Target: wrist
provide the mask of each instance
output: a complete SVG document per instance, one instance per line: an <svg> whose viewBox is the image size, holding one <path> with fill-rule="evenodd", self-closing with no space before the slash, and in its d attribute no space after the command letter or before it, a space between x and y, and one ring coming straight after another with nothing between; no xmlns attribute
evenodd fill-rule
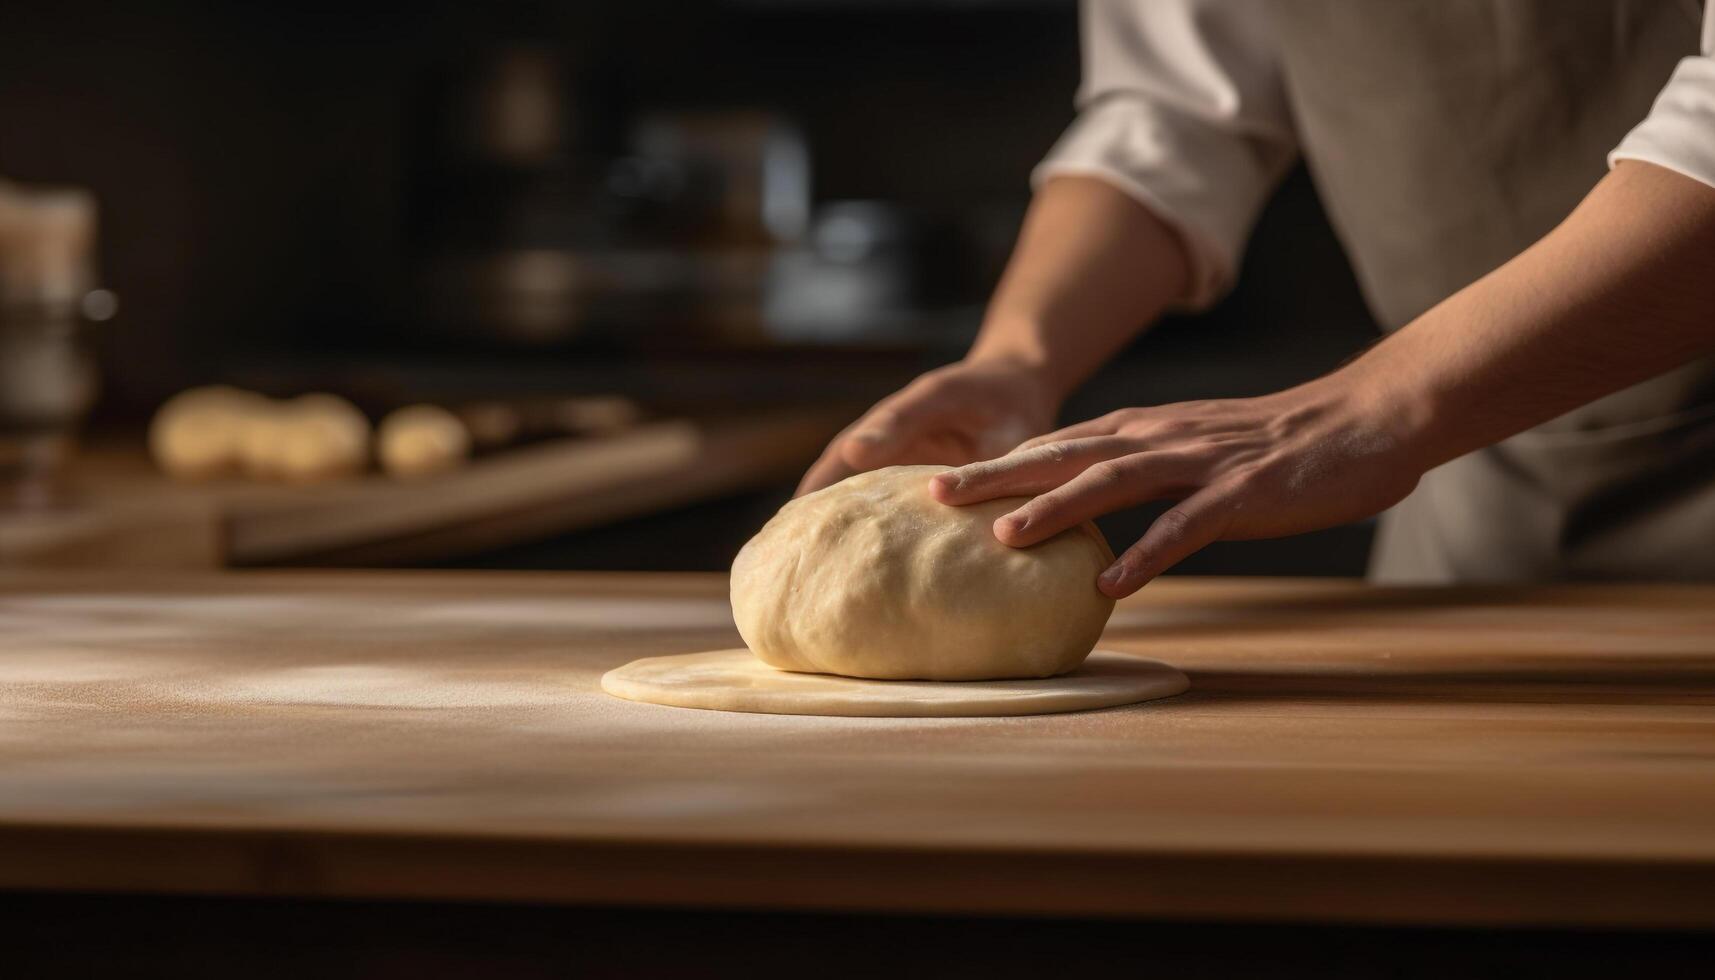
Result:
<svg viewBox="0 0 1715 980"><path fill-rule="evenodd" d="M1461 453L1446 446L1444 419L1447 413L1433 389L1415 384L1423 375L1403 364L1393 363L1393 358L1378 355L1380 346L1315 383L1325 385L1342 404L1344 412L1385 441L1395 455L1424 472Z"/></svg>
<svg viewBox="0 0 1715 980"><path fill-rule="evenodd" d="M967 365L983 370L1007 373L1056 410L1065 400L1077 383L1077 379L1068 378L1062 367L1047 348L1035 339L1041 335L1039 330L996 329L987 323L962 360Z"/></svg>
<svg viewBox="0 0 1715 980"><path fill-rule="evenodd" d="M962 369L979 374L1000 385L1010 396L1016 407L1033 416L1039 416L1050 421L1057 417L1067 394L1055 383L1040 363L1029 359L984 353L978 356L968 356L959 362Z"/></svg>

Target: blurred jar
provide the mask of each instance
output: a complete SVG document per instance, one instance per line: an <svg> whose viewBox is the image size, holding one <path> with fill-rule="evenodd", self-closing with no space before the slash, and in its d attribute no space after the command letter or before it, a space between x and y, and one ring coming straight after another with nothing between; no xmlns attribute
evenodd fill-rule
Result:
<svg viewBox="0 0 1715 980"><path fill-rule="evenodd" d="M924 266L920 230L910 216L896 205L875 201L846 201L825 203L817 214L805 245L780 252L775 258L768 283L765 309L767 329L774 338L795 342L845 343L896 338L905 334L924 308L919 271Z"/></svg>
<svg viewBox="0 0 1715 980"><path fill-rule="evenodd" d="M71 188L33 188L0 182L0 505L13 508L44 506L54 499L79 426L95 402L99 379L87 339L88 324L111 317L116 306L113 294L95 288L96 205L90 192Z"/></svg>

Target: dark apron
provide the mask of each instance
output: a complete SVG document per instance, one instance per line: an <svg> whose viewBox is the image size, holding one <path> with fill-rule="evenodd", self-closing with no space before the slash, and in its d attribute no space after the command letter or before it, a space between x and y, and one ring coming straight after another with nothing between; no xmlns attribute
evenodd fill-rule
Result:
<svg viewBox="0 0 1715 980"><path fill-rule="evenodd" d="M1386 329L1395 329L1528 247L1562 220L1606 172L1605 155L1648 111L1679 58L1696 53L1700 11L1695 3L1659 0L1281 0L1267 7L1278 21L1286 83L1306 160L1373 312ZM1429 472L1411 496L1384 515L1370 569L1376 581L1426 583L1563 579L1715 579L1715 366L1712 359L1640 384Z"/></svg>

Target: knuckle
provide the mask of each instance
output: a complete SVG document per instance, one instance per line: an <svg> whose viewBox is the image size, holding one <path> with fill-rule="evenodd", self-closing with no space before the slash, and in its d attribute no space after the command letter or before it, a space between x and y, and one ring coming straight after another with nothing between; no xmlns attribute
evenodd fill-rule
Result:
<svg viewBox="0 0 1715 980"><path fill-rule="evenodd" d="M1129 468L1121 459L1109 459L1095 463L1086 470L1088 480L1097 487L1107 489L1123 484L1129 475Z"/></svg>
<svg viewBox="0 0 1715 980"><path fill-rule="evenodd" d="M1141 541L1132 546L1116 560L1116 564L1121 568L1121 579L1134 579L1141 575L1150 574L1155 564L1153 553L1143 551Z"/></svg>
<svg viewBox="0 0 1715 980"><path fill-rule="evenodd" d="M936 397L944 391L944 384L937 379L925 377L915 381L904 390L904 394L911 400L917 400Z"/></svg>
<svg viewBox="0 0 1715 980"><path fill-rule="evenodd" d="M855 428L859 430L880 426L888 425L894 422L897 416L897 402L890 400L875 407L863 418Z"/></svg>
<svg viewBox="0 0 1715 980"><path fill-rule="evenodd" d="M1242 490L1254 489L1267 479L1265 467L1256 463L1245 463L1235 468L1232 473L1231 482L1238 488Z"/></svg>
<svg viewBox="0 0 1715 980"><path fill-rule="evenodd" d="M933 396L934 390L926 378L917 378L878 404L877 409L893 410L898 406L904 404L912 404Z"/></svg>
<svg viewBox="0 0 1715 980"><path fill-rule="evenodd" d="M948 391L956 384L955 379L938 372L932 372L916 378L908 387L908 391L914 389L916 393L924 395L937 395Z"/></svg>
<svg viewBox="0 0 1715 980"><path fill-rule="evenodd" d="M1017 513L1028 525L1040 525L1052 520L1065 504L1056 494L1051 493L1036 497L1020 508Z"/></svg>
<svg viewBox="0 0 1715 980"><path fill-rule="evenodd" d="M1224 481L1233 496L1252 496L1263 493L1278 477L1269 466L1255 462L1249 462L1234 468Z"/></svg>
<svg viewBox="0 0 1715 980"><path fill-rule="evenodd" d="M1196 528L1196 519L1190 514L1176 506L1164 512L1155 522L1155 528L1158 536L1170 543L1177 543L1188 539Z"/></svg>
<svg viewBox="0 0 1715 980"><path fill-rule="evenodd" d="M1004 472L1003 468L990 463L973 463L950 471L958 477L958 489L968 489L985 485L996 477L999 473Z"/></svg>

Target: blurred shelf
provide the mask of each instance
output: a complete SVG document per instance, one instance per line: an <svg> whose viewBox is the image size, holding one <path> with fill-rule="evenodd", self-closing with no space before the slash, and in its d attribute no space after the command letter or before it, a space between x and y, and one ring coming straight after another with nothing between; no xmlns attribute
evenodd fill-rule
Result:
<svg viewBox="0 0 1715 980"><path fill-rule="evenodd" d="M735 493L791 477L802 470L851 416L851 408L746 415L708 420L675 419L653 422L610 436L558 440L500 452L452 472L412 482L375 475L315 486L291 487L235 481L188 485L167 480L135 448L92 451L81 459L72 477L74 503L61 511L0 515L0 567L156 567L195 568L278 565L395 565L446 560L581 528L593 527Z"/></svg>

